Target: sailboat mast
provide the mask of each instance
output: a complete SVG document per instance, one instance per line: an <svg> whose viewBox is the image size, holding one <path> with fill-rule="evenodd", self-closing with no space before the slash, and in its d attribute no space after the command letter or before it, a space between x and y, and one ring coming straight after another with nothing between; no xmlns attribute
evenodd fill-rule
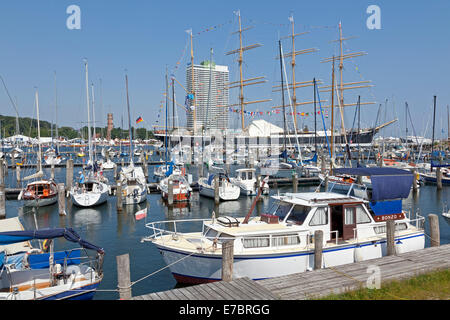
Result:
<svg viewBox="0 0 450 320"><path fill-rule="evenodd" d="M435 123L436 105L436 94L434 97L434 103L433 116L433 120L432 137L431 154L431 158L434 150L435 130ZM433 170L432 166L431 168L431 172Z"/></svg>
<svg viewBox="0 0 450 320"><path fill-rule="evenodd" d="M56 71L54 72L55 84L55 121L56 137L57 141L59 137L58 128L58 116L57 99L57 88L56 75Z"/></svg>
<svg viewBox="0 0 450 320"><path fill-rule="evenodd" d="M243 63L243 56L242 35L242 29L240 11L238 12L239 32L239 40L240 44L239 51L239 58L238 58L240 77L240 94L239 98L241 110L241 125L243 131L245 127L244 114L244 103L243 86L244 88L243 75L242 65Z"/></svg>
<svg viewBox="0 0 450 320"><path fill-rule="evenodd" d="M38 172L41 172L42 170L42 164L41 160L42 154L41 146L40 131L40 127L39 108L39 101L38 90L36 89L35 97L36 103L37 117L37 121L38 139L38 165L39 169Z"/></svg>
<svg viewBox="0 0 450 320"><path fill-rule="evenodd" d="M88 137L89 157L89 161L91 164L93 160L92 151L92 143L91 136L90 117L90 105L89 88L88 69L88 62L89 61L85 60L85 72L86 92L86 101L87 105L88 125L87 123L88 131Z"/></svg>
<svg viewBox="0 0 450 320"><path fill-rule="evenodd" d="M128 86L128 78L126 73L125 77L126 83L126 88L127 106L128 113L129 131L129 137L130 141L129 148L130 166L131 165L133 164L133 148L132 143L133 141L131 124L130 109L129 101Z"/></svg>
<svg viewBox="0 0 450 320"><path fill-rule="evenodd" d="M195 94L195 86L194 67L194 62L193 43L193 38L192 29L190 32L190 37L191 57L191 87L192 101L193 111L192 109L193 115L193 126L194 136L197 130L196 116L196 112L195 99L196 101Z"/></svg>
<svg viewBox="0 0 450 320"><path fill-rule="evenodd" d="M332 70L332 81L331 100L331 141L330 160L334 159L333 158L334 140L334 96L335 76L335 58L333 55Z"/></svg>
<svg viewBox="0 0 450 320"><path fill-rule="evenodd" d="M92 101L92 106L93 106L92 110L93 120L93 154L95 161L97 157L96 152L96 128L95 109L95 98L94 89L94 85L95 84L91 83Z"/></svg>
<svg viewBox="0 0 450 320"><path fill-rule="evenodd" d="M283 115L284 135L284 140L283 138L284 144L283 142L284 148L284 158L286 162L287 153L286 142L286 132L287 134L286 119L285 103L284 94L284 81L282 57L282 55L281 40L279 40L280 63L281 77L281 83L282 103Z"/></svg>
<svg viewBox="0 0 450 320"><path fill-rule="evenodd" d="M294 19L292 15L290 18L292 29L291 39L292 43L292 53L291 57L292 75L292 91L293 89L292 99L294 114L294 118L295 126L297 129L297 115L296 108L297 102L296 93L295 68L296 63L295 58L296 57L295 50L295 44L294 23Z"/></svg>
<svg viewBox="0 0 450 320"><path fill-rule="evenodd" d="M315 147L314 152L317 153L317 119L316 102L316 81L314 77L313 81L314 95L314 132L314 145Z"/></svg>
<svg viewBox="0 0 450 320"><path fill-rule="evenodd" d="M339 64L340 78L340 103L341 109L344 105L344 97L343 93L344 89L343 76L343 58L344 60L343 53L343 45L342 30L342 26L340 21L339 23L339 28L340 36L339 40L340 44L340 60ZM345 134L345 132L344 128L342 128L343 132L341 133Z"/></svg>

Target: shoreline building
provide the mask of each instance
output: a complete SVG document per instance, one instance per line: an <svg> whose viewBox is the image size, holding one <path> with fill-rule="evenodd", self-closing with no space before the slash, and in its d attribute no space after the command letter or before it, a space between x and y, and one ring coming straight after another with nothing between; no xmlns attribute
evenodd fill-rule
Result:
<svg viewBox="0 0 450 320"><path fill-rule="evenodd" d="M108 141L111 140L111 134L113 127L114 129L113 119L113 115L112 113L108 113L107 116L107 136L106 138Z"/></svg>
<svg viewBox="0 0 450 320"><path fill-rule="evenodd" d="M188 92L194 91L195 95L194 99L188 99L188 106L192 112L187 113L187 128L192 131L194 127L193 106L195 101L196 125L197 130L201 132L202 129L217 129L224 130L228 129L229 121L229 113L228 109L229 99L227 84L229 80L229 73L228 66L221 66L206 60L197 65L194 64L194 81L192 81L192 69L191 64L187 64L186 74L187 88ZM194 90L192 90L192 83L194 83Z"/></svg>

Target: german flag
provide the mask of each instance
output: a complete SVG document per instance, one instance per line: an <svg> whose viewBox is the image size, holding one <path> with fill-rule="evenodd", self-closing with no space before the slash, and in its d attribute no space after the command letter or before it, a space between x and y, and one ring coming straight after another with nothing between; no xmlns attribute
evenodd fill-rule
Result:
<svg viewBox="0 0 450 320"><path fill-rule="evenodd" d="M143 121L142 117L138 117L136 121L136 125L137 124Z"/></svg>

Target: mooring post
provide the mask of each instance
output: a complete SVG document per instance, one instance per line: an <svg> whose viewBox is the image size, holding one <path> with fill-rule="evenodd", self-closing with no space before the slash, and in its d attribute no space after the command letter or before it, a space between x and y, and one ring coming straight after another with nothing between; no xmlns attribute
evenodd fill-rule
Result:
<svg viewBox="0 0 450 320"><path fill-rule="evenodd" d="M148 161L146 155L143 154L142 159L143 165L144 171L143 169L145 177L148 178Z"/></svg>
<svg viewBox="0 0 450 320"><path fill-rule="evenodd" d="M19 187L20 189L21 183L21 168L18 164L16 167L16 175L17 187Z"/></svg>
<svg viewBox="0 0 450 320"><path fill-rule="evenodd" d="M396 251L395 250L395 220L387 220L386 223L386 231L387 251L387 256L395 255Z"/></svg>
<svg viewBox="0 0 450 320"><path fill-rule="evenodd" d="M439 246L440 244L440 236L439 223L439 219L437 215L435 214L429 214L428 216L430 227L430 239L431 237L430 243L431 247Z"/></svg>
<svg viewBox="0 0 450 320"><path fill-rule="evenodd" d="M1 160L0 165L0 219L2 219L6 218L6 204L5 185L5 177L4 173L5 171L4 166L4 162L5 161Z"/></svg>
<svg viewBox="0 0 450 320"><path fill-rule="evenodd" d="M71 158L67 160L66 165L66 181L65 183L66 187L66 191L70 191L71 187L72 189L73 177L73 173L74 165L73 158L72 160Z"/></svg>
<svg viewBox="0 0 450 320"><path fill-rule="evenodd" d="M314 270L321 269L322 267L323 246L323 231L321 230L316 230L314 234Z"/></svg>
<svg viewBox="0 0 450 320"><path fill-rule="evenodd" d="M65 197L65 187L64 183L60 183L57 185L58 195L58 201L59 215L66 215L66 211L65 210L66 206Z"/></svg>
<svg viewBox="0 0 450 320"><path fill-rule="evenodd" d="M325 192L328 192L329 183L329 179L328 174L326 174L324 184Z"/></svg>
<svg viewBox="0 0 450 320"><path fill-rule="evenodd" d="M296 172L293 172L292 179L292 181L293 193L297 193L298 189L298 177Z"/></svg>
<svg viewBox="0 0 450 320"><path fill-rule="evenodd" d="M121 184L119 180L117 180L116 185L116 208L118 212L121 212L123 208L123 201L122 196L123 196L122 192L122 188Z"/></svg>
<svg viewBox="0 0 450 320"><path fill-rule="evenodd" d="M227 240L222 243L222 281L226 281L228 282L232 281L233 277L233 273L234 253L234 240Z"/></svg>
<svg viewBox="0 0 450 320"><path fill-rule="evenodd" d="M414 168L412 171L413 175L413 191L414 193L418 191L418 184L417 169Z"/></svg>
<svg viewBox="0 0 450 320"><path fill-rule="evenodd" d="M117 268L118 281L118 285L119 295L121 300L127 300L132 298L130 268L129 254L123 254L125 255L116 256Z"/></svg>
<svg viewBox="0 0 450 320"><path fill-rule="evenodd" d="M437 190L442 190L442 173L439 166L438 168L437 166L436 171L436 178L437 186Z"/></svg>
<svg viewBox="0 0 450 320"><path fill-rule="evenodd" d="M169 206L173 206L174 195L173 190L173 183L172 178L169 178L168 181L168 204Z"/></svg>
<svg viewBox="0 0 450 320"><path fill-rule="evenodd" d="M214 198L215 204L219 204L220 203L219 186L219 176L216 175L214 178Z"/></svg>
<svg viewBox="0 0 450 320"><path fill-rule="evenodd" d="M51 164L51 179L54 180L55 176L55 166L53 162ZM20 170L19 168L19 172L20 174Z"/></svg>

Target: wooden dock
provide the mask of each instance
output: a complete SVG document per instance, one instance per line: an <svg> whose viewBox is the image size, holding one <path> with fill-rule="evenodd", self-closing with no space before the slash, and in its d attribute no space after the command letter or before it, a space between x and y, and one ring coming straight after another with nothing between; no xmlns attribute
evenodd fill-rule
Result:
<svg viewBox="0 0 450 320"><path fill-rule="evenodd" d="M293 274L285 276L256 281L245 278L234 279L231 283L222 281L180 288L133 297L133 300L268 300L303 300L319 298L334 293L341 293L366 287L369 277L373 276L372 270L378 268L381 283L396 280L402 280L433 271L450 268L450 244L448 244L407 253L390 256L329 268Z"/></svg>

